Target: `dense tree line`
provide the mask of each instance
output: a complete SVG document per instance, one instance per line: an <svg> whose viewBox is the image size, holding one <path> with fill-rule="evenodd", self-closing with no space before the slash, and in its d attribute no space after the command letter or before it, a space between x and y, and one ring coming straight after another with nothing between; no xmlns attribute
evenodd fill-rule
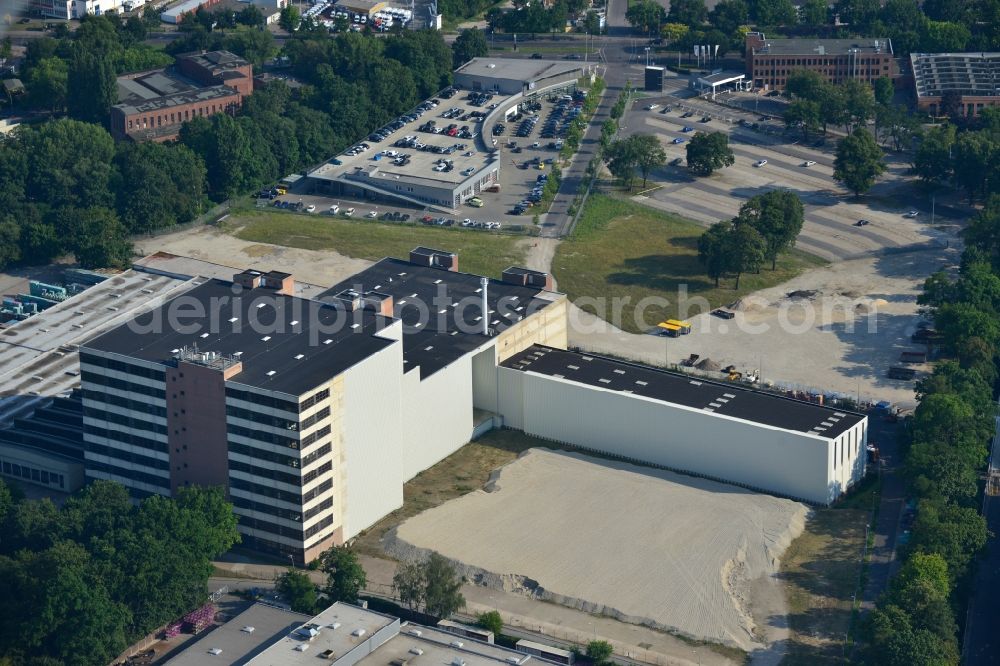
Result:
<svg viewBox="0 0 1000 666"><path fill-rule="evenodd" d="M105 122L109 108L117 101L116 76L125 73L141 71L168 65L173 61L172 57L144 43L147 36L147 26L140 18L132 17L123 20L113 13L99 16L86 15L73 35L60 38L44 37L28 41L22 74L28 94L27 103L34 107L55 112L69 111L72 117L93 122Z"/></svg>
<svg viewBox="0 0 1000 666"><path fill-rule="evenodd" d="M155 495L133 505L123 485L98 480L84 488L58 508L49 500L23 500L0 480L0 659L15 666L53 664L88 666L108 663L132 642L204 603L213 559L239 541L235 516L222 488L181 490L175 500Z"/></svg>
<svg viewBox="0 0 1000 666"><path fill-rule="evenodd" d="M916 514L901 570L871 616L867 629L866 662L885 666L959 664L959 625L974 570L974 561L987 542L988 532L984 518L978 514L980 473L983 469L994 427L998 348L1000 333L1000 197L994 196L969 225L960 272L954 280L941 271L928 278L919 301L933 318L945 359L937 364L932 374L917 384L918 404L907 432L904 471L917 501Z"/></svg>
<svg viewBox="0 0 1000 666"><path fill-rule="evenodd" d="M15 263L43 263L69 252L85 267L122 266L131 258L130 235L151 232L191 221L206 209L208 200L222 201L269 184L282 176L314 166L451 83L452 58L480 52L482 45L474 35L462 40L453 52L437 31L409 31L382 39L351 33L332 38L327 33L303 34L286 47L294 71L309 84L294 90L276 81L248 96L238 113L198 117L184 125L178 142L166 144L115 143L104 127L115 91L115 68L107 68L122 43L123 24L105 18L83 21L74 39L33 41L28 54L29 77L48 68L51 75L36 75L34 92L55 87L52 72L62 72L64 79L86 81L86 93L71 83L55 96L49 94L43 104L59 112L64 107L85 122L63 118L36 125L24 125L0 143L0 268ZM193 47L199 39L228 40L235 36L189 28L184 48ZM233 34L255 34L250 28Z"/></svg>
<svg viewBox="0 0 1000 666"><path fill-rule="evenodd" d="M203 209L206 176L203 161L184 145L116 143L102 126L64 118L37 125L24 125L0 141L0 242L0 267L15 263L45 263L62 254L72 253L84 267L124 266L131 257L130 234L145 233L192 220Z"/></svg>
<svg viewBox="0 0 1000 666"><path fill-rule="evenodd" d="M785 190L775 190L754 196L741 206L739 213L731 221L722 221L712 225L698 239L698 258L718 288L720 278L726 275L735 275L735 289L739 288L740 277L743 273L758 272L766 261L770 260L772 271L776 266L777 257L793 245L802 228L804 217L803 205L795 193Z"/></svg>
<svg viewBox="0 0 1000 666"><path fill-rule="evenodd" d="M988 108L983 110L977 119L960 130L956 125L947 123L931 128L925 135L916 152L914 159L914 170L921 179L930 184L951 184L961 189L968 195L970 202L987 200L993 195L1000 194L1000 109Z"/></svg>

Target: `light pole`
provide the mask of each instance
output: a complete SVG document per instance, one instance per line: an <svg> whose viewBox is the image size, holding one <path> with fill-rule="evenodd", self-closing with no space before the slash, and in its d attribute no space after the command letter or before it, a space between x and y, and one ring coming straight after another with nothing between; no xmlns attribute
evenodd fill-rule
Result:
<svg viewBox="0 0 1000 666"><path fill-rule="evenodd" d="M649 59L650 47L646 46L644 49L646 56L646 65L648 68L649 64Z"/></svg>

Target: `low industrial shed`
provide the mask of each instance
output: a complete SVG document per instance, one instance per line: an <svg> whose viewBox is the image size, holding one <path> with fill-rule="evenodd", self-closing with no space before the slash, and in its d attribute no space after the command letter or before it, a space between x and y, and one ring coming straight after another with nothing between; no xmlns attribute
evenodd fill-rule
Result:
<svg viewBox="0 0 1000 666"><path fill-rule="evenodd" d="M503 414L504 425L544 438L627 459L712 478L816 504L828 505L860 479L864 471L867 418L860 414L838 410L762 392L591 355L535 345L502 362L497 375L498 411Z"/></svg>

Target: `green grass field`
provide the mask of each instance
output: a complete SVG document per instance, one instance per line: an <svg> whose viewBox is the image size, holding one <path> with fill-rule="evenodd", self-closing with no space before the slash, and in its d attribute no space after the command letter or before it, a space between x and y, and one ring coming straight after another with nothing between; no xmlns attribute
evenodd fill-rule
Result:
<svg viewBox="0 0 1000 666"><path fill-rule="evenodd" d="M694 222L622 199L604 195L592 195L571 237L560 245L553 262L553 271L560 289L584 309L610 320L629 332L641 332L666 318L677 316L679 295L686 287L688 299L704 299L697 302L691 301L685 316L691 316L704 310L726 305L751 292L785 282L808 268L823 265L823 260L803 252L793 250L780 257L774 272L768 266L758 274L743 274L739 290L734 289L735 278L723 278L718 289L705 273L697 258L697 239L705 229ZM653 297L658 301L644 309L645 326L636 319L636 306L646 297ZM613 301L629 298L618 323L610 305ZM601 298L607 305L603 309L587 303L588 298Z"/></svg>
<svg viewBox="0 0 1000 666"><path fill-rule="evenodd" d="M235 229L235 236L244 240L314 250L334 250L346 256L374 261L387 256L407 258L410 250L418 246L426 246L457 253L459 257L459 270L498 278L503 269L512 265L523 265L525 256L524 238L453 227L448 228L406 225L320 215L310 216L297 214L257 211L236 212L226 221L227 227Z"/></svg>
<svg viewBox="0 0 1000 666"><path fill-rule="evenodd" d="M836 507L817 510L808 521L805 530L790 546L782 557L779 579L783 581L788 605L788 624L791 631L787 655L782 663L788 666L819 666L849 663L850 646L845 643L851 622L853 595L858 586L861 555L865 537L865 526L870 516L868 511L857 508Z"/></svg>

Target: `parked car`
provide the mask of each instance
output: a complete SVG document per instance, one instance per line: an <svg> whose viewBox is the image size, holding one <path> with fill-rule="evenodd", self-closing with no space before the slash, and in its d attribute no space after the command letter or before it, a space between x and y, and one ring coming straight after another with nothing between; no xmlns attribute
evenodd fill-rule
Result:
<svg viewBox="0 0 1000 666"><path fill-rule="evenodd" d="M684 126L681 131L686 133L691 132L695 129L694 128L689 126Z"/></svg>
<svg viewBox="0 0 1000 666"><path fill-rule="evenodd" d="M310 204L305 208L306 212L310 213L314 213L316 210L316 206L312 204Z"/></svg>
<svg viewBox="0 0 1000 666"><path fill-rule="evenodd" d="M854 226L860 227L869 225L870 224L870 220L864 219L859 219L858 221L854 223Z"/></svg>
<svg viewBox="0 0 1000 666"><path fill-rule="evenodd" d="M478 197L473 197L467 201L467 204L473 207L480 208L484 206L484 202Z"/></svg>
<svg viewBox="0 0 1000 666"><path fill-rule="evenodd" d="M684 143L685 139L678 137L672 140L673 145L674 144L679 144Z"/></svg>
<svg viewBox="0 0 1000 666"><path fill-rule="evenodd" d="M802 163L803 168L804 167L810 167L816 164L816 162L811 160L808 160Z"/></svg>
<svg viewBox="0 0 1000 666"><path fill-rule="evenodd" d="M368 218L374 219L378 217L377 211L373 210L366 214Z"/></svg>
<svg viewBox="0 0 1000 666"><path fill-rule="evenodd" d="M675 158L676 159L671 160L669 164L672 166L679 166L683 164L683 158L679 157Z"/></svg>
<svg viewBox="0 0 1000 666"><path fill-rule="evenodd" d="M653 111L661 107L660 106L659 104L650 104L645 107L647 111Z"/></svg>
<svg viewBox="0 0 1000 666"><path fill-rule="evenodd" d="M345 209L343 213L346 217L352 217L355 211L355 208L351 207L346 209Z"/></svg>
<svg viewBox="0 0 1000 666"><path fill-rule="evenodd" d="M336 215L339 211L340 209L338 205L334 204L329 207L329 213L332 215Z"/></svg>
<svg viewBox="0 0 1000 666"><path fill-rule="evenodd" d="M766 159L761 159L754 163L754 166L758 168L765 166L768 163Z"/></svg>
<svg viewBox="0 0 1000 666"><path fill-rule="evenodd" d="M918 211L914 210L912 210L904 214L905 219L906 218L915 218L919 215Z"/></svg>

